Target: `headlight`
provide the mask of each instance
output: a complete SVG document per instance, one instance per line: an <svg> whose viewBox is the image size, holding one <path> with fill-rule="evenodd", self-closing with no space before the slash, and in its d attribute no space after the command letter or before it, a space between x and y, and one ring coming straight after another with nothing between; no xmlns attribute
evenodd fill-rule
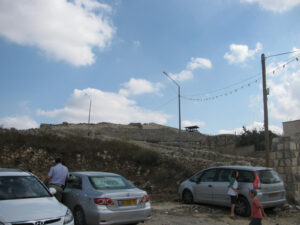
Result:
<svg viewBox="0 0 300 225"><path fill-rule="evenodd" d="M68 209L65 216L64 217L64 224L68 224L69 223L73 220L73 216L71 211L72 210Z"/></svg>

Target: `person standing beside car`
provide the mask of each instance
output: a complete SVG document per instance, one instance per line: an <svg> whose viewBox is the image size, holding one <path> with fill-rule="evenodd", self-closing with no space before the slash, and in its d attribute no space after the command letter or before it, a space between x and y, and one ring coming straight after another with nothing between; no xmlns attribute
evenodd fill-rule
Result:
<svg viewBox="0 0 300 225"><path fill-rule="evenodd" d="M55 196L61 203L62 199L62 193L66 182L69 176L69 172L67 167L63 165L62 166L62 162L61 158L56 158L55 162L56 164L55 166L51 167L47 177L46 178L44 182L46 183L49 188L52 187L56 189L56 193Z"/></svg>
<svg viewBox="0 0 300 225"><path fill-rule="evenodd" d="M235 206L237 202L239 190L238 187L238 171L234 170L236 171L232 171L231 178L227 194L230 196L231 200L231 218L235 218L234 209L235 211Z"/></svg>
<svg viewBox="0 0 300 225"><path fill-rule="evenodd" d="M268 218L266 213L265 213L263 208L260 203L258 199L256 198L257 192L255 189L250 189L249 192L249 196L252 200L251 209L252 213L251 216L251 220L249 224L250 225L262 225L262 218L263 216L267 218Z"/></svg>

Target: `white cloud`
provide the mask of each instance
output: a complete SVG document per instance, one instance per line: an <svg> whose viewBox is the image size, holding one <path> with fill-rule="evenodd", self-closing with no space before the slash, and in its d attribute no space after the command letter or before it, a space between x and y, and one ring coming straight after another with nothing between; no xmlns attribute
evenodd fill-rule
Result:
<svg viewBox="0 0 300 225"><path fill-rule="evenodd" d="M300 69L293 71L288 71L290 70L280 72L277 77L272 77L269 81L270 92L269 101L269 107L271 116L278 120L284 121L295 120L300 119L300 88L299 90L300 84Z"/></svg>
<svg viewBox="0 0 300 225"><path fill-rule="evenodd" d="M291 9L299 5L300 4L300 0L241 0L241 2L254 3L258 3L263 9L275 12L276 13L282 13Z"/></svg>
<svg viewBox="0 0 300 225"><path fill-rule="evenodd" d="M182 120L182 125L185 127L189 126L193 126L197 125L197 126L201 127L205 125L205 122L201 121L194 121L184 120L183 122Z"/></svg>
<svg viewBox="0 0 300 225"><path fill-rule="evenodd" d="M234 64L243 63L249 58L251 58L257 53L262 50L262 46L261 43L257 42L256 47L255 49L251 50L249 49L247 45L243 45L233 44L230 45L230 52L225 53L224 57L230 64Z"/></svg>
<svg viewBox="0 0 300 225"><path fill-rule="evenodd" d="M297 56L299 60L299 53L300 49L296 47L293 47L292 52L295 52L291 54L295 57Z"/></svg>
<svg viewBox="0 0 300 225"><path fill-rule="evenodd" d="M246 129L251 131L257 129L255 130L261 131L259 130L264 130L264 124L261 122L254 122L250 125L246 126ZM243 133L243 129L242 127L231 130L219 130L219 134L235 134L239 135ZM269 125L269 130L277 134L282 134L282 128L273 125Z"/></svg>
<svg viewBox="0 0 300 225"><path fill-rule="evenodd" d="M94 0L76 0L72 1L64 0L53 0L49 1L31 0L20 0L16 1L6 0L0 0L0 35L12 42L25 46L32 46L36 47L49 57L58 60L62 60L77 66L89 65L95 63L95 56L91 49L96 47L100 50L107 48L110 44L115 32L115 28L106 14L112 11L110 6Z"/></svg>
<svg viewBox="0 0 300 225"><path fill-rule="evenodd" d="M123 95L117 94L118 93L104 92L98 89L86 88L88 89L81 90L75 89L72 94L70 98L67 102L64 108L60 109L49 110L49 111L39 109L37 113L40 115L56 118L62 122L64 121L74 123L87 122L88 118L89 108L89 98L87 94L91 97L92 101L91 112L91 123L104 122L109 122L116 123L127 124L131 122L137 122L146 123L153 122L161 124L165 124L170 116L166 114L145 109L138 106L135 101L129 99Z"/></svg>
<svg viewBox="0 0 300 225"><path fill-rule="evenodd" d="M183 81L193 79L194 76L193 71L199 68L206 69L210 69L212 68L212 64L210 60L209 59L201 58L197 57L197 58L192 57L190 61L187 65L185 69L178 73L170 73L170 77L175 80L179 81Z"/></svg>
<svg viewBox="0 0 300 225"><path fill-rule="evenodd" d="M210 60L209 59L201 58L194 58L192 57L190 62L188 63L187 68L187 69L194 70L198 68L203 68L203 69L207 68L208 69L212 68L212 64Z"/></svg>
<svg viewBox="0 0 300 225"><path fill-rule="evenodd" d="M129 82L123 84L123 85L125 88L124 89L120 89L119 94L122 95L126 96L135 95L139 95L147 93L154 93L159 94L162 85L163 84L159 83L154 84L148 81L143 79L139 79L131 78Z"/></svg>
<svg viewBox="0 0 300 225"><path fill-rule="evenodd" d="M0 126L3 126L3 128L10 128L23 129L38 128L39 126L39 124L35 121L29 117L27 116L18 116L14 117L5 117L0 119Z"/></svg>
<svg viewBox="0 0 300 225"><path fill-rule="evenodd" d="M191 79L194 77L193 72L189 70L182 70L180 73L176 74L174 74L170 73L170 77L175 80L179 81L183 81Z"/></svg>

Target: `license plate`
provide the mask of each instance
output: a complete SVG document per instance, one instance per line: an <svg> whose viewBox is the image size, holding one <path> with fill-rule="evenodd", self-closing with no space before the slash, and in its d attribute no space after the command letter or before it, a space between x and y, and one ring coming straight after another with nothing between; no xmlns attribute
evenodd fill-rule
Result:
<svg viewBox="0 0 300 225"><path fill-rule="evenodd" d="M136 205L136 200L132 199L134 200L120 200L119 202L119 206L123 206Z"/></svg>
<svg viewBox="0 0 300 225"><path fill-rule="evenodd" d="M273 193L268 195L270 196L268 197L275 197L279 196L280 193Z"/></svg>

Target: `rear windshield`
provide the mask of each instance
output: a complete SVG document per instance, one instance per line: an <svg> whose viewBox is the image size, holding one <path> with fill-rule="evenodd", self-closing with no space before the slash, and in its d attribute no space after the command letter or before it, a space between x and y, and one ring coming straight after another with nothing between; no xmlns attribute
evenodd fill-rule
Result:
<svg viewBox="0 0 300 225"><path fill-rule="evenodd" d="M280 183L281 181L281 180L276 171L272 170L259 170L261 171L257 171L258 175L260 179L260 182L263 184L269 184Z"/></svg>
<svg viewBox="0 0 300 225"><path fill-rule="evenodd" d="M134 185L133 185L128 181L124 178L120 176L90 176L89 179L93 187L98 190L108 190L123 189L127 189L134 188Z"/></svg>

